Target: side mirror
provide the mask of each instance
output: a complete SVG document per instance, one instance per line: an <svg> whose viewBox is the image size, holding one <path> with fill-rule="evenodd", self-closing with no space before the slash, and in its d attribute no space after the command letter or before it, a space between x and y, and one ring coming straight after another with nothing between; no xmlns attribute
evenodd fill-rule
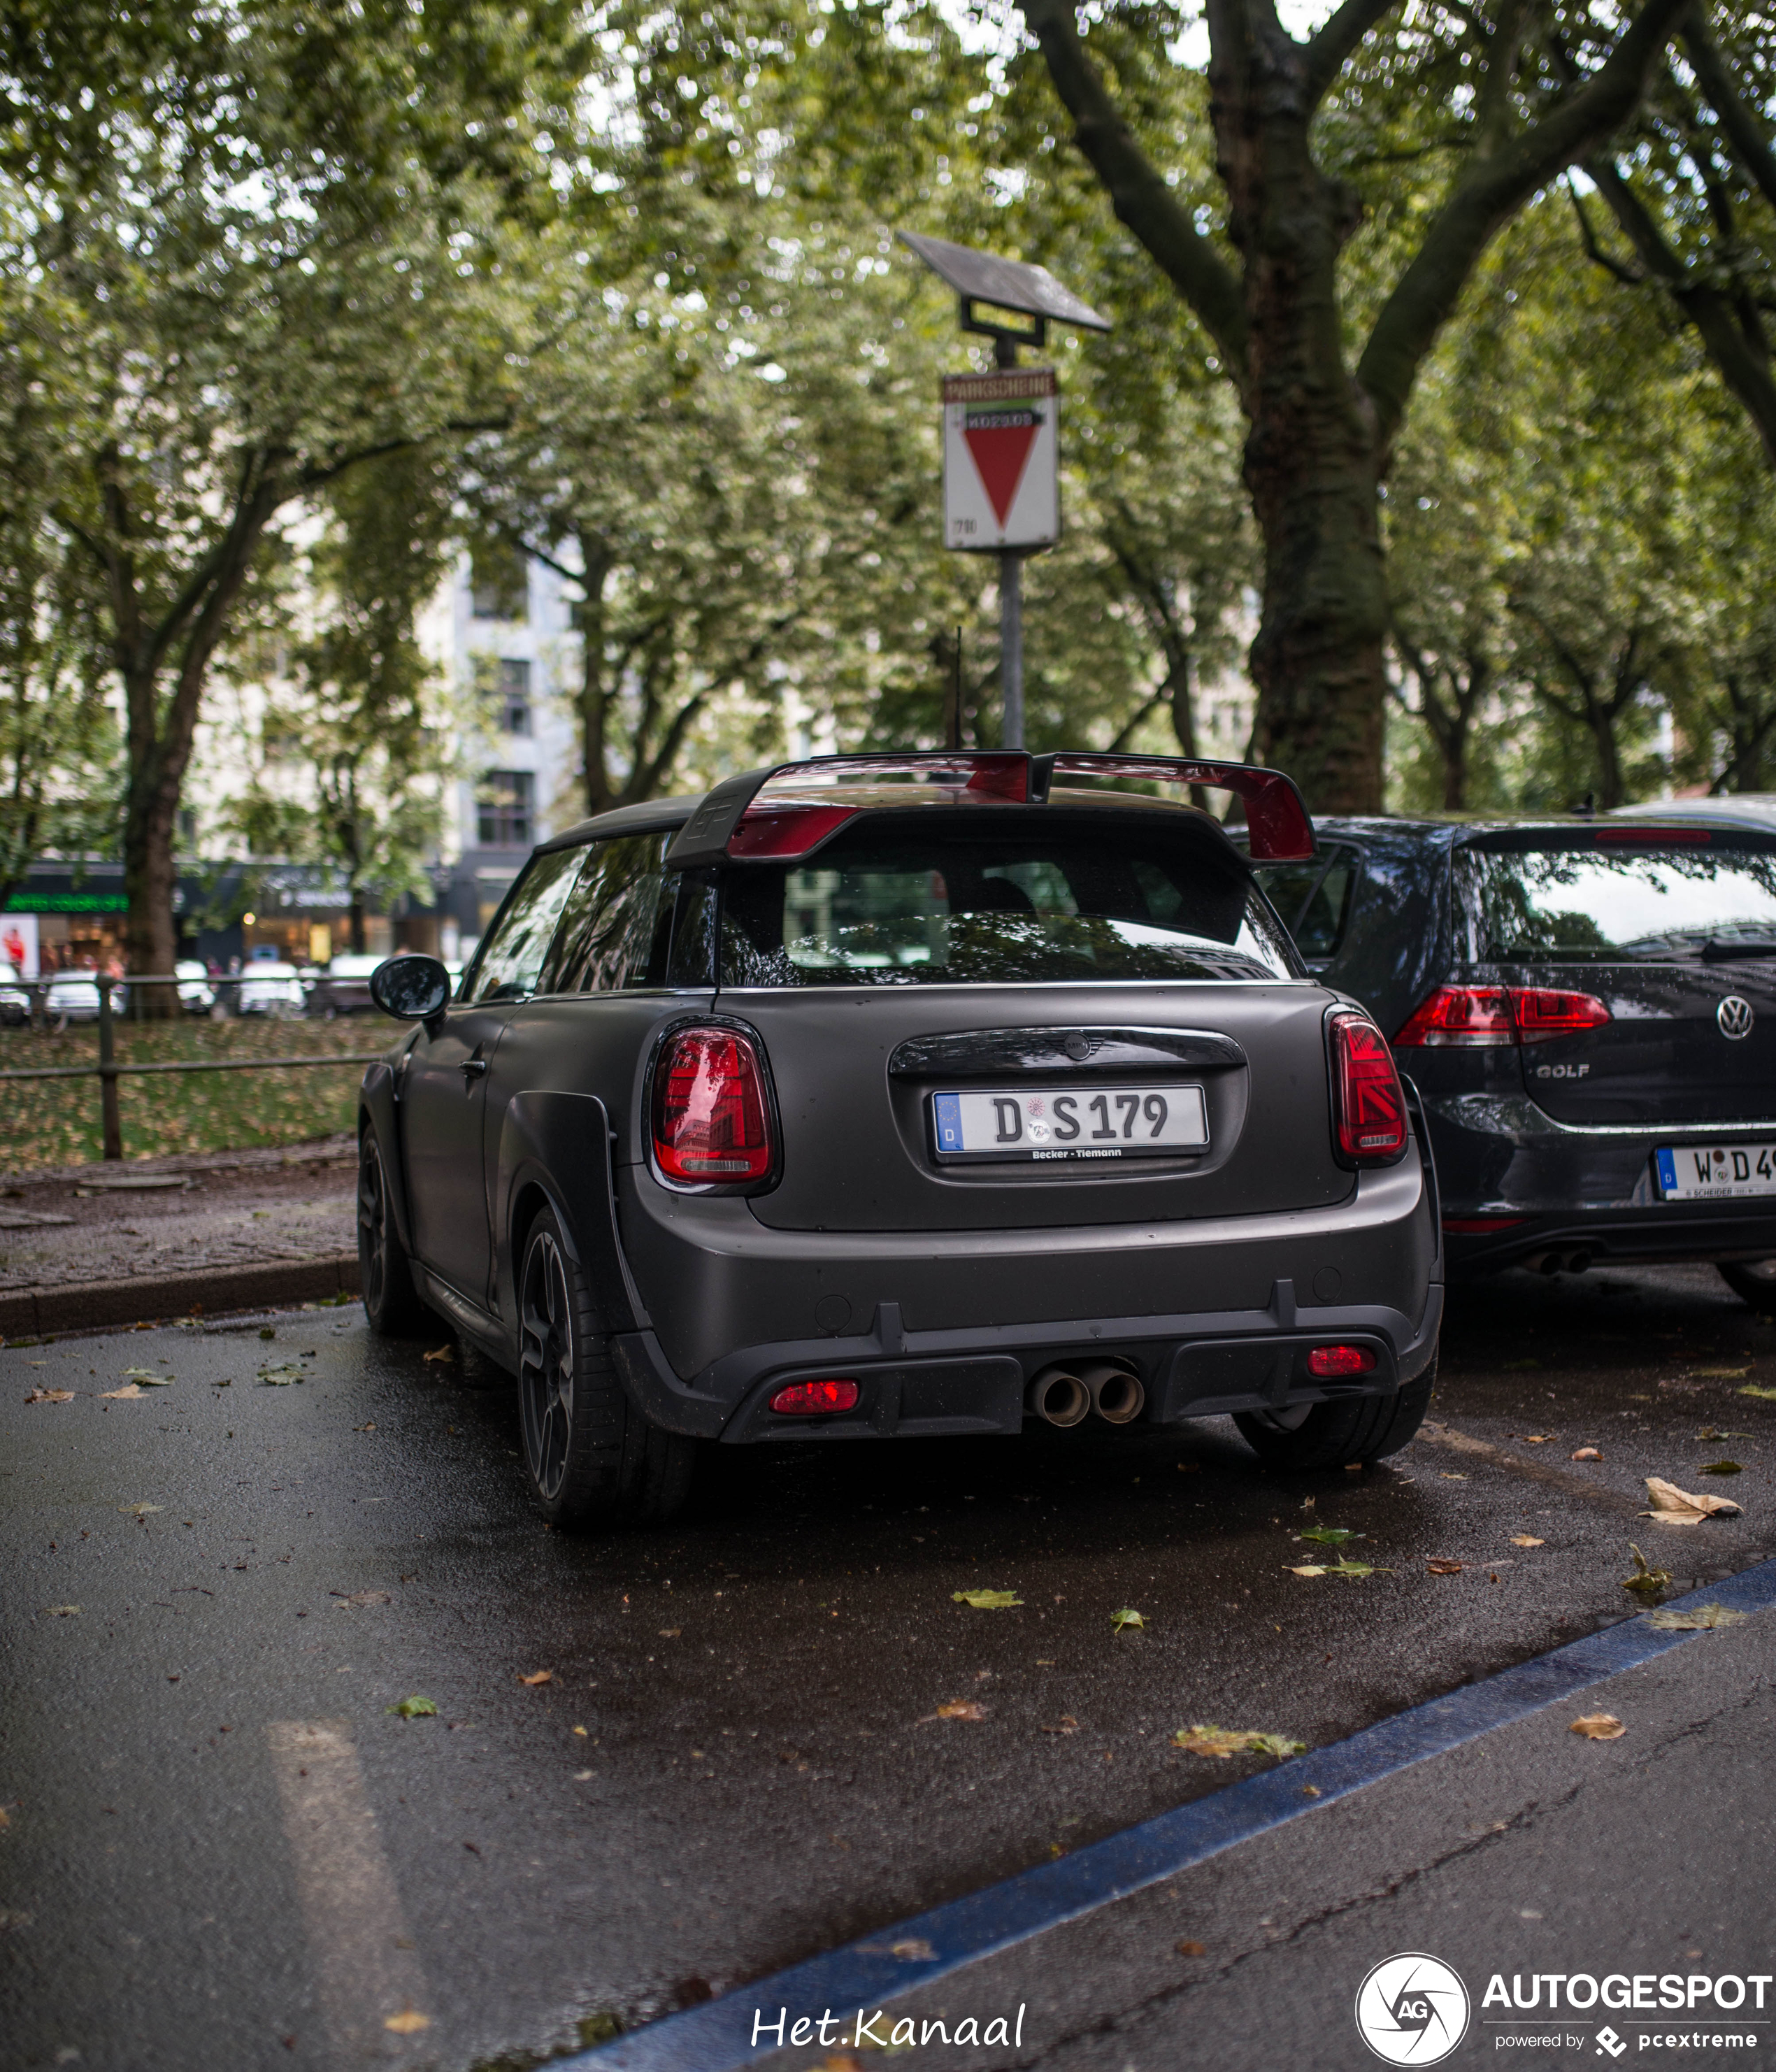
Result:
<svg viewBox="0 0 1776 2072"><path fill-rule="evenodd" d="M424 954L402 954L389 959L377 967L368 983L372 999L379 1009L398 1020L428 1022L442 1012L450 998L451 980L445 965L437 959Z"/></svg>

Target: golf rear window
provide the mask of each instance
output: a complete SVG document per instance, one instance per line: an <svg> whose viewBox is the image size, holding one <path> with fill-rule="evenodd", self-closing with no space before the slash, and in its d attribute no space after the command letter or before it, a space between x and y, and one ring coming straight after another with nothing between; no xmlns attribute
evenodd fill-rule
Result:
<svg viewBox="0 0 1776 2072"><path fill-rule="evenodd" d="M1454 859L1458 931L1465 929L1468 957L1477 961L1524 960L1585 960L1721 957L1776 951L1776 847L1701 832L1662 839L1618 838L1614 832L1577 843L1458 849Z"/></svg>
<svg viewBox="0 0 1776 2072"><path fill-rule="evenodd" d="M804 864L733 867L724 874L721 983L734 986L1055 983L1142 980L1269 981L1301 975L1292 951L1239 861L1158 830L1049 826L1032 832L991 827L958 832L952 825L885 828L865 817Z"/></svg>

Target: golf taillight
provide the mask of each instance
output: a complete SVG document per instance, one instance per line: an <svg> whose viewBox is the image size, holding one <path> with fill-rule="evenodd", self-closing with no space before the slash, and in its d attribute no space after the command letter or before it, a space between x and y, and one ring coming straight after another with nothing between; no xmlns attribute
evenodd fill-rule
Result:
<svg viewBox="0 0 1776 2072"><path fill-rule="evenodd" d="M1404 1097L1385 1038L1366 1014L1345 1009L1330 1015L1335 1142L1342 1161L1359 1165L1392 1163L1404 1153L1408 1133Z"/></svg>
<svg viewBox="0 0 1776 2072"><path fill-rule="evenodd" d="M652 1142L656 1162L663 1176L673 1182L733 1184L763 1179L770 1174L775 1157L761 1063L753 1043L745 1034L723 1027L680 1029L668 1038L656 1063L653 1084Z"/></svg>
<svg viewBox="0 0 1776 2072"><path fill-rule="evenodd" d="M770 1410L779 1415L819 1415L847 1412L856 1407L859 1396L858 1383L850 1379L828 1379L796 1383L778 1390L770 1399Z"/></svg>
<svg viewBox="0 0 1776 2072"><path fill-rule="evenodd" d="M1309 1371L1314 1375L1323 1377L1344 1376L1371 1371L1376 1366L1376 1355L1371 1348L1352 1344L1342 1343L1315 1346L1310 1350L1308 1358Z"/></svg>
<svg viewBox="0 0 1776 2072"><path fill-rule="evenodd" d="M1560 989L1472 985L1441 985L1433 990L1413 1013L1394 1038L1396 1047L1483 1047L1515 1046L1586 1031L1607 1024L1612 1018L1607 1004L1593 994Z"/></svg>

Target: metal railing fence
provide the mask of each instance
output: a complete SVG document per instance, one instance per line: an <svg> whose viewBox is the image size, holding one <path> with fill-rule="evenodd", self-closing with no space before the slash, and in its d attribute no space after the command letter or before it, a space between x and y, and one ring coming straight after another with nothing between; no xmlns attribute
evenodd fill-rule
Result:
<svg viewBox="0 0 1776 2072"><path fill-rule="evenodd" d="M95 1064L0 1069L0 1082L97 1077L101 1083L102 1158L118 1161L123 1156L117 1082L121 1076L198 1071L257 1071L365 1064L377 1060L384 1053L334 1053L309 1056L119 1063L115 1057L115 1010L113 997L115 990L158 986L201 985L212 990L254 982L250 972L234 977L199 980L161 974L108 977L97 974L61 973L50 978L6 982L9 989L25 991L34 997L30 1025L36 1026L37 996L42 995L47 1016L48 995L54 988L90 985L97 993L98 1059Z"/></svg>

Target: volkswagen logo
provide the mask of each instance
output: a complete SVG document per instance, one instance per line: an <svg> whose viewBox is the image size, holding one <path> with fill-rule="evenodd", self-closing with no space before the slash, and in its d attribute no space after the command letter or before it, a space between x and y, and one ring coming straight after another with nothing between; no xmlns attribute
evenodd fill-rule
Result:
<svg viewBox="0 0 1776 2072"><path fill-rule="evenodd" d="M1751 1032L1755 1018L1753 1008L1744 998L1736 995L1725 997L1717 1006L1716 1018L1722 1035L1731 1041L1747 1038Z"/></svg>

